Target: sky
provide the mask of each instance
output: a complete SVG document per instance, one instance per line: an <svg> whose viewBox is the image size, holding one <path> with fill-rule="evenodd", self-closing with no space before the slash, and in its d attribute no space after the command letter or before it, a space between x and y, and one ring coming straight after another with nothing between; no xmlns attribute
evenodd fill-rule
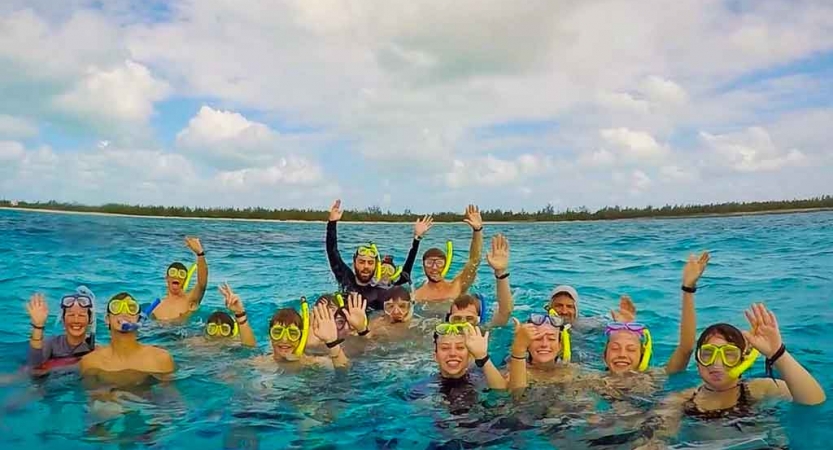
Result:
<svg viewBox="0 0 833 450"><path fill-rule="evenodd" d="M833 193L833 3L828 0L489 0L353 0L342 2L310 0L257 1L231 0L148 1L6 0L0 4L0 198L34 201L277 208L326 208L338 197L349 210L375 206L394 211L461 211L471 202L485 209L537 210L551 203L556 209L793 199Z"/></svg>

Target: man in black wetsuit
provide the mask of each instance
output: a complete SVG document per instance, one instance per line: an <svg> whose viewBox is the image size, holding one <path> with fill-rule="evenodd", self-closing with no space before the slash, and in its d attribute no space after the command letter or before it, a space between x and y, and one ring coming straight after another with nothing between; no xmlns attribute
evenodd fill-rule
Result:
<svg viewBox="0 0 833 450"><path fill-rule="evenodd" d="M331 269L342 290L349 292L358 292L367 302L367 307L376 310L384 310L384 293L389 286L376 285L373 280L379 255L375 247L367 246L359 247L353 256L353 265L352 269L344 262L339 253L337 241L337 222L342 218L341 200L336 200L330 210L326 238L326 250ZM430 229L432 221L429 216L415 222L414 231L414 237L408 258L398 279L394 284L398 285L410 283L410 274L418 249L419 243L425 233Z"/></svg>

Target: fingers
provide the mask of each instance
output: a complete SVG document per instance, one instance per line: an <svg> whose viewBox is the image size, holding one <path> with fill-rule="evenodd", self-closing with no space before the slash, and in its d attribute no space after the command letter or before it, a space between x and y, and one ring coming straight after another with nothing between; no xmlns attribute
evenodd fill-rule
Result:
<svg viewBox="0 0 833 450"><path fill-rule="evenodd" d="M744 313L750 326L753 330L757 329L758 325L758 322L751 308L748 310L744 311Z"/></svg>
<svg viewBox="0 0 833 450"><path fill-rule="evenodd" d="M340 207L341 205L341 201L340 199L336 199L331 207L332 212L333 211L337 211Z"/></svg>
<svg viewBox="0 0 833 450"><path fill-rule="evenodd" d="M490 331L487 331L483 336L484 340L488 341L490 336Z"/></svg>
<svg viewBox="0 0 833 450"><path fill-rule="evenodd" d="M707 265L710 259L710 253L706 251L701 254L699 261L699 263L703 266Z"/></svg>
<svg viewBox="0 0 833 450"><path fill-rule="evenodd" d="M516 331L520 328L520 322L517 318L513 317L512 316L513 325Z"/></svg>

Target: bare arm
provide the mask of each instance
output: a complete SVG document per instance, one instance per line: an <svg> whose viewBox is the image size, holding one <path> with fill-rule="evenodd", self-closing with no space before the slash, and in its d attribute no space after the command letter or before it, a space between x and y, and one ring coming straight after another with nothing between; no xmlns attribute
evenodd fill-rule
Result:
<svg viewBox="0 0 833 450"><path fill-rule="evenodd" d="M477 207L473 205L469 205L466 210L464 221L471 227L473 231L468 260L462 271L453 279L453 284L459 286L459 294L466 293L475 280L478 268L480 263L483 240L482 234L483 228L482 219L479 211Z"/></svg>
<svg viewBox="0 0 833 450"><path fill-rule="evenodd" d="M507 381L493 363L490 358L485 364L482 369L486 377L487 383L490 389L499 390L505 390L509 387Z"/></svg>
<svg viewBox="0 0 833 450"><path fill-rule="evenodd" d="M253 331L249 323L247 314L242 301L238 294L237 296L227 282L219 286L219 289L224 298L226 308L230 310L234 315L238 326L241 343L246 346L252 347L256 346L256 342Z"/></svg>
<svg viewBox="0 0 833 450"><path fill-rule="evenodd" d="M704 252L697 258L691 254L683 270L682 284L683 288L680 333L678 344L666 365L666 371L669 375L684 371L688 365L696 343L696 314L694 302L694 295L692 291L696 290L696 284L706 269L710 256L708 252Z"/></svg>
<svg viewBox="0 0 833 450"><path fill-rule="evenodd" d="M502 235L499 234L492 238L491 246L491 250L487 255L487 261L494 271L496 282L496 292L498 307L496 312L491 320L491 326L505 326L508 322L514 307L514 301L510 286L508 275L509 257L509 247L508 240Z"/></svg>
<svg viewBox="0 0 833 450"><path fill-rule="evenodd" d="M35 293L31 296L30 300L26 305L26 309L30 319L31 330L29 344L29 355L28 362L31 367L37 367L49 358L50 350L49 344L44 349L44 328L48 315L48 307L43 295Z"/></svg>
<svg viewBox="0 0 833 450"><path fill-rule="evenodd" d="M170 380L175 369L175 364L173 359L169 352L160 348L155 348L154 351L153 358L150 371L154 377L160 380L166 381Z"/></svg>
<svg viewBox="0 0 833 450"><path fill-rule="evenodd" d="M190 237L186 237L186 244L197 256L197 284L188 294L189 303L194 311L200 305L204 297L208 283L208 269L203 248L198 238Z"/></svg>
<svg viewBox="0 0 833 450"><path fill-rule="evenodd" d="M241 343L245 346L252 347L256 347L256 340L253 331L246 315L244 317L234 319L237 321L239 329Z"/></svg>
<svg viewBox="0 0 833 450"><path fill-rule="evenodd" d="M527 355L529 346L535 335L535 327L531 324L521 324L518 320L513 318L515 328L513 341L510 352L510 369L508 387L513 392L524 389L528 386L527 369Z"/></svg>

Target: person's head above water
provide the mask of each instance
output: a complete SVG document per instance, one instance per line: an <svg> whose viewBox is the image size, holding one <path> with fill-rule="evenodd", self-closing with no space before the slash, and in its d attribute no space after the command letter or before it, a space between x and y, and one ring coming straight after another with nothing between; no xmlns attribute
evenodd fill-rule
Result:
<svg viewBox="0 0 833 450"><path fill-rule="evenodd" d="M282 308L277 311L270 320L269 325L269 334L274 356L284 359L294 359L294 353L301 343L303 332L303 318L294 308Z"/></svg>
<svg viewBox="0 0 833 450"><path fill-rule="evenodd" d="M353 269L358 282L364 284L370 283L375 274L379 256L378 250L374 244L370 243L369 244L360 246L356 251L353 258Z"/></svg>
<svg viewBox="0 0 833 450"><path fill-rule="evenodd" d="M239 332L239 328L237 323L231 315L224 311L216 311L207 318L206 325L204 331L207 338L212 339L220 339L233 338L237 336Z"/></svg>
<svg viewBox="0 0 833 450"><path fill-rule="evenodd" d="M620 374L635 371L646 371L650 361L652 350L652 344L649 330L643 325L636 323L611 322L606 327L607 342L604 351L604 361L607 368L614 374Z"/></svg>
<svg viewBox="0 0 833 450"><path fill-rule="evenodd" d="M188 274L188 270L184 264L180 262L173 262L168 267L165 276L168 292L173 295L179 295L183 293L184 285Z"/></svg>
<svg viewBox="0 0 833 450"><path fill-rule="evenodd" d="M396 286L385 292L384 307L384 313L390 318L391 322L397 323L406 321L413 315L413 304L410 293L407 289L401 286Z"/></svg>
<svg viewBox="0 0 833 450"><path fill-rule="evenodd" d="M135 328L128 331L122 331L124 324L131 325L136 325L139 321L141 306L128 292L122 292L115 295L108 301L105 319L105 322L110 330L122 333L135 333Z"/></svg>
<svg viewBox="0 0 833 450"><path fill-rule="evenodd" d="M77 289L75 294L64 295L61 300L61 316L66 335L76 340L86 337L88 330L90 330L94 320L94 304L95 296L90 290L82 286Z"/></svg>
<svg viewBox="0 0 833 450"><path fill-rule="evenodd" d="M441 375L446 378L459 378L463 376L467 373L470 361L470 354L466 345L464 332L466 327L471 326L467 323L454 324L442 323L435 328L434 337L434 345L435 349L434 356L439 368Z"/></svg>
<svg viewBox="0 0 833 450"><path fill-rule="evenodd" d="M555 310L557 314L565 320L570 323L574 322L578 316L578 307L579 297L577 292L573 287L565 285L556 287L550 297L549 304L549 309Z"/></svg>
<svg viewBox="0 0 833 450"><path fill-rule="evenodd" d="M734 326L724 323L718 323L706 328L701 334L696 345L695 358L697 362L698 372L703 382L713 390L720 391L733 387L737 382L743 371L747 369L758 355L747 343L741 331Z"/></svg>
<svg viewBox="0 0 833 450"><path fill-rule="evenodd" d="M424 272L429 281L435 283L442 281L444 277L444 272L447 262L447 257L446 253L438 248L430 248L424 252L422 259L423 269Z"/></svg>
<svg viewBox="0 0 833 450"><path fill-rule="evenodd" d="M339 293L334 294L323 294L316 300L315 304L326 303L328 309L334 313L335 322L337 327L339 338L345 338L350 335L350 327L347 318L347 306L345 303L343 294Z"/></svg>
<svg viewBox="0 0 833 450"><path fill-rule="evenodd" d="M476 326L480 323L482 315L482 305L480 300L477 296L470 294L463 294L454 299L447 317L447 322L454 323L466 322Z"/></svg>
<svg viewBox="0 0 833 450"><path fill-rule="evenodd" d="M380 277L377 281L378 283L383 285L387 285L391 284L395 280L392 280L393 275L396 273L397 269L394 263L393 255L385 255L382 259L380 264Z"/></svg>
<svg viewBox="0 0 833 450"><path fill-rule="evenodd" d="M529 358L533 364L541 365L554 362L562 352L563 348L562 337L566 325L564 320L557 316L541 314L532 314L527 322L533 324L536 330L536 334L530 342L528 349Z"/></svg>

